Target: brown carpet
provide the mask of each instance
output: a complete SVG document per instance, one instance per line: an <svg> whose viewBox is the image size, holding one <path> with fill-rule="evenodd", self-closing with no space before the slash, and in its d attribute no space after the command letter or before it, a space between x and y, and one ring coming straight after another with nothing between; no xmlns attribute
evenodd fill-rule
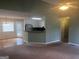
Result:
<svg viewBox="0 0 79 59"><path fill-rule="evenodd" d="M79 59L79 47L75 46L67 45L61 45L55 46L57 45L53 46L52 45L50 46L43 46L39 47L29 46L17 46L8 48L0 49L0 56L9 56L9 59Z"/></svg>

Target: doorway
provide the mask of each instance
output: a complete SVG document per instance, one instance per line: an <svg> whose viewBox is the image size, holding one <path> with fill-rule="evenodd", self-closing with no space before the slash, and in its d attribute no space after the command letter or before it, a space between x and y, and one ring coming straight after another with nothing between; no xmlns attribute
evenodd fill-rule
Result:
<svg viewBox="0 0 79 59"><path fill-rule="evenodd" d="M62 17L60 18L61 30L61 42L64 43L68 43L69 41L69 22L70 18L68 17Z"/></svg>

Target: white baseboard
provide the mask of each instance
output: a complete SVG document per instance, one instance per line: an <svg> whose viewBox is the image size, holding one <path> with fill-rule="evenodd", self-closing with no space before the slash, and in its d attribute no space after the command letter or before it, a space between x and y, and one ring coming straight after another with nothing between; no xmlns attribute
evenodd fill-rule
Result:
<svg viewBox="0 0 79 59"><path fill-rule="evenodd" d="M55 40L57 41L52 41L43 43L39 42L29 42L31 43L27 42L30 44L44 44L45 45L54 43L59 42L61 41L59 40Z"/></svg>
<svg viewBox="0 0 79 59"><path fill-rule="evenodd" d="M70 42L67 44L76 45L74 46L79 46L79 44L74 43Z"/></svg>
<svg viewBox="0 0 79 59"><path fill-rule="evenodd" d="M38 42L28 42L28 44L44 44L46 43Z"/></svg>
<svg viewBox="0 0 79 59"><path fill-rule="evenodd" d="M60 40L57 40L53 41L47 42L44 44L50 44L60 42Z"/></svg>

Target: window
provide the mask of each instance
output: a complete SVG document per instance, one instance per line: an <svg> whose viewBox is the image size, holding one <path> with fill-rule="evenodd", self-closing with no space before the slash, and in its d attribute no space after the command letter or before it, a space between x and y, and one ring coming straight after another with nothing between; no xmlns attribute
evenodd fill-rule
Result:
<svg viewBox="0 0 79 59"><path fill-rule="evenodd" d="M4 23L2 24L3 30L3 32L13 32L14 30L14 23L10 22L6 23Z"/></svg>

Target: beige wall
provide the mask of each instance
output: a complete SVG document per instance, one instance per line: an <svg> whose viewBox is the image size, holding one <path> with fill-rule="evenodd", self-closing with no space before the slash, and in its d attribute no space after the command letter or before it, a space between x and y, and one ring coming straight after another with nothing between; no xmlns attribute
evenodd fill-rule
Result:
<svg viewBox="0 0 79 59"><path fill-rule="evenodd" d="M13 38L17 37L16 30L13 31L15 32L3 32L2 29L2 25L1 25L3 21L6 21L4 22L9 21L14 22L12 21L17 22L15 21L19 20L17 21L22 20L27 18L27 13L20 12L14 11L2 10L0 8L0 39L6 39ZM7 19L6 20L6 18L7 18ZM9 18L9 19L8 20L8 18ZM3 19L4 19L5 20L3 20ZM15 25L16 27L16 24ZM23 25L24 25L24 24L23 23Z"/></svg>
<svg viewBox="0 0 79 59"><path fill-rule="evenodd" d="M8 39L17 37L15 32L9 32L3 33L5 32L1 33L0 31L0 39Z"/></svg>

